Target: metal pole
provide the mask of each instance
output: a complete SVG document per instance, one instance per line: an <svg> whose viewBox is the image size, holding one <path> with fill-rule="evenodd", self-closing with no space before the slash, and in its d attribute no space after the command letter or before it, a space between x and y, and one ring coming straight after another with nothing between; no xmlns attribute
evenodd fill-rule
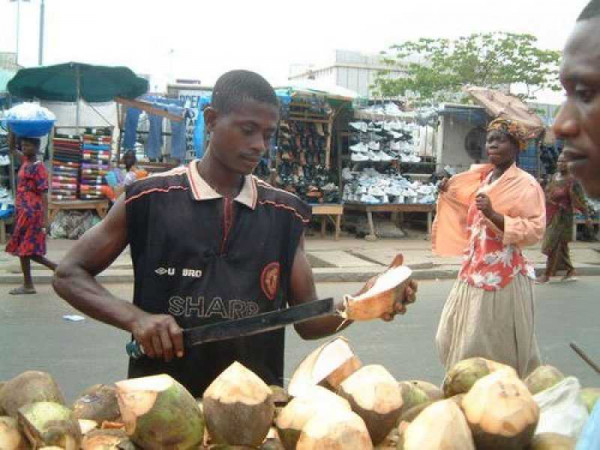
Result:
<svg viewBox="0 0 600 450"><path fill-rule="evenodd" d="M17 16L16 37L16 65L18 65L19 59L19 46L20 26L20 0L17 0Z"/></svg>
<svg viewBox="0 0 600 450"><path fill-rule="evenodd" d="M39 37L39 46L38 63L39 67L43 65L43 56L44 42L45 8L45 1L41 0L40 7L40 14Z"/></svg>

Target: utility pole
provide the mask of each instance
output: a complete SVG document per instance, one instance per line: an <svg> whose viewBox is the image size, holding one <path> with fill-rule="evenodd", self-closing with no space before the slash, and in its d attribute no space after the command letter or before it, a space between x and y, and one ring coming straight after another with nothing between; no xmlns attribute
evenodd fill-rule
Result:
<svg viewBox="0 0 600 450"><path fill-rule="evenodd" d="M40 13L39 36L39 46L38 63L39 67L43 65L43 61L44 39L44 33L45 11L45 0L41 0L40 7Z"/></svg>
<svg viewBox="0 0 600 450"><path fill-rule="evenodd" d="M19 52L20 30L20 8L21 0L10 0L11 3L17 2L17 13L16 34L16 63L18 66L19 58ZM28 2L31 0L22 0Z"/></svg>

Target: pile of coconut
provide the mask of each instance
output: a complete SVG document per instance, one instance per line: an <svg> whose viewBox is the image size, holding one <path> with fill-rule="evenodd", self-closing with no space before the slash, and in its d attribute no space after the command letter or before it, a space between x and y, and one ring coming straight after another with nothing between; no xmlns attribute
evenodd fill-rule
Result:
<svg viewBox="0 0 600 450"><path fill-rule="evenodd" d="M280 450L366 450L375 448L401 450L494 450L499 449L552 450L575 449L573 438L551 433L534 434L540 418L540 410L533 396L560 383L565 377L552 366L541 366L525 380L520 380L513 368L481 358L462 360L447 373L441 388L424 381L398 381L381 365L362 365L345 338L338 337L319 347L305 358L295 371L287 389L266 385L256 374L237 362L228 367L206 390L202 399L195 399L183 386L167 375L162 375L126 380L110 385L95 385L87 390L71 405L66 405L60 389L48 373L28 371L5 383L0 383L0 450L50 449L119 450L145 449ZM600 396L600 389L582 389L581 398L590 411Z"/></svg>

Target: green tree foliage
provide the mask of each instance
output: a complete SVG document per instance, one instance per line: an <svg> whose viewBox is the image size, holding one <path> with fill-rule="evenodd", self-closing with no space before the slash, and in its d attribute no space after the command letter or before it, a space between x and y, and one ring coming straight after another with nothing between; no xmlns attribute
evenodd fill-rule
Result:
<svg viewBox="0 0 600 450"><path fill-rule="evenodd" d="M536 92L542 89L560 90L558 79L558 68L561 52L550 50L543 50L537 47L537 38L531 35L497 32L495 33L474 34L454 40L424 38L393 46L387 52L383 52L385 64L395 67L402 67L407 76L394 79L388 77L389 71L381 71L375 81L373 87L376 95L385 97L408 96L417 96L420 102L456 101L464 85L471 85L493 88L513 88L518 86L521 91L520 96L525 99L532 99Z"/></svg>

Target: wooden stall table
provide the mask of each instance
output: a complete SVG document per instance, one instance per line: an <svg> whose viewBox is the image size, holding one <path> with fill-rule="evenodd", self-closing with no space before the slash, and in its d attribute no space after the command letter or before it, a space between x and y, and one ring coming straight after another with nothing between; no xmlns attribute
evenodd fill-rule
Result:
<svg viewBox="0 0 600 450"><path fill-rule="evenodd" d="M585 219L583 219L575 217L573 220L572 241L575 242L577 241L577 226L586 223ZM594 218L596 219L591 219L591 224L594 225L600 225L600 219Z"/></svg>
<svg viewBox="0 0 600 450"><path fill-rule="evenodd" d="M95 210L101 218L105 217L108 211L109 201L105 199L99 200L83 200L61 201L52 201L48 203L48 214L50 223L52 223L60 210Z"/></svg>
<svg viewBox="0 0 600 450"><path fill-rule="evenodd" d="M328 219L334 224L335 230L334 239L338 241L341 229L341 220L344 210L344 206L340 204L313 204L312 207L312 212L313 216L322 216L321 221L321 237L325 237L327 221Z"/></svg>
<svg viewBox="0 0 600 450"><path fill-rule="evenodd" d="M431 237L433 216L436 206L435 204L372 204L344 203L344 209L351 211L361 211L366 212L370 233L366 238L368 240L376 240L377 238L372 213L377 212L391 213L393 215L400 215L400 221L403 221L403 214L409 212L418 212L427 214L427 227L428 235Z"/></svg>

